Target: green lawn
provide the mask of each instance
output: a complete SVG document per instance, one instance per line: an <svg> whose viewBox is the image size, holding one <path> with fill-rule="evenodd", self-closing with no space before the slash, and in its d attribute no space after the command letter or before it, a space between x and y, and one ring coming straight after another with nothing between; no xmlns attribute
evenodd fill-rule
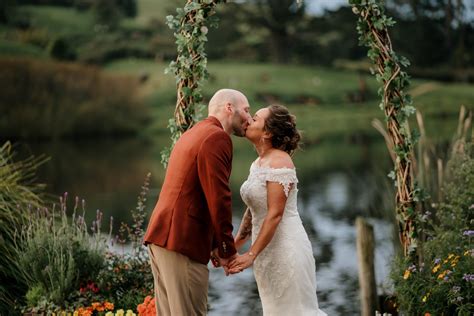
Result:
<svg viewBox="0 0 474 316"><path fill-rule="evenodd" d="M94 18L91 12L87 11L79 11L75 9L52 6L19 6L19 13L31 17L31 23L34 28L45 29L52 34L59 35L83 34L94 33Z"/></svg>
<svg viewBox="0 0 474 316"><path fill-rule="evenodd" d="M302 129L308 142L315 142L329 137L348 138L361 134L370 137L378 137L377 131L370 125L373 118L383 119L383 113L378 107L379 99L376 93L378 86L376 80L369 76L365 77L371 96L368 101L361 103L352 103L347 100L347 94L358 90L359 76L356 72L344 71L318 67L286 65L229 63L210 61L208 67L211 77L202 90L207 99L219 88L228 87L241 90L248 96L253 111L267 104L257 96L261 94L276 95L282 98L281 102L289 107L297 117L298 126ZM474 85L430 82L423 80L413 80L412 89L415 106L424 114L428 133L435 138L450 138L456 127L459 109L462 104L474 110ZM141 90L155 110L156 119L152 130L159 132L165 131L168 118L172 115L176 94L173 75L164 75L166 64L134 59L117 61L107 65L105 69L110 72L139 76L145 74L150 75L147 83L142 86ZM319 100L319 104L303 104L295 102L299 96L312 97Z"/></svg>
<svg viewBox="0 0 474 316"><path fill-rule="evenodd" d="M5 56L29 57L38 58L45 58L47 57L44 51L38 47L27 43L24 43L2 39L0 37L0 55Z"/></svg>

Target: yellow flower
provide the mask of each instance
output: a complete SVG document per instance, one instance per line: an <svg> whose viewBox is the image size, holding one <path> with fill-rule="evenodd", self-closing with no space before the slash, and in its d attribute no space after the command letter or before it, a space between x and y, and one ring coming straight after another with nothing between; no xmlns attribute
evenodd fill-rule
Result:
<svg viewBox="0 0 474 316"><path fill-rule="evenodd" d="M106 313L105 316L114 316L114 313L110 311Z"/></svg>
<svg viewBox="0 0 474 316"><path fill-rule="evenodd" d="M448 259L452 259L450 258L454 257L454 254L449 254Z"/></svg>
<svg viewBox="0 0 474 316"><path fill-rule="evenodd" d="M118 309L115 315L118 316L124 316L124 310L123 309L119 309L119 311Z"/></svg>
<svg viewBox="0 0 474 316"><path fill-rule="evenodd" d="M439 264L437 264L432 270L433 273L435 273L439 270L441 265Z"/></svg>
<svg viewBox="0 0 474 316"><path fill-rule="evenodd" d="M410 270L405 270L403 278L406 280L407 279L408 279L411 273Z"/></svg>
<svg viewBox="0 0 474 316"><path fill-rule="evenodd" d="M74 311L73 316L79 316L79 312L78 311Z"/></svg>
<svg viewBox="0 0 474 316"><path fill-rule="evenodd" d="M129 309L128 311L127 309L126 316L136 316L136 315L133 311Z"/></svg>
<svg viewBox="0 0 474 316"><path fill-rule="evenodd" d="M425 303L429 297L430 296L430 292L429 292L422 298L422 302Z"/></svg>
<svg viewBox="0 0 474 316"><path fill-rule="evenodd" d="M471 251L467 250L464 252L464 256L468 256L470 252Z"/></svg>

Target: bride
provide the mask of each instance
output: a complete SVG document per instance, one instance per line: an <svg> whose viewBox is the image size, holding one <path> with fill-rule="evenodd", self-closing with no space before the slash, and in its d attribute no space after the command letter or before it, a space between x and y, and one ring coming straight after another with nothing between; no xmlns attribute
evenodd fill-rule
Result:
<svg viewBox="0 0 474 316"><path fill-rule="evenodd" d="M285 106L273 105L257 111L245 135L254 144L259 157L251 164L249 177L241 187L241 197L248 207L243 217L239 231L235 238L236 249L240 249L251 235L252 244L249 251L239 256L228 265L229 273L237 273L253 265L254 273L265 316L282 315L315 315L322 316L327 314L319 309L316 290L315 262L312 251L312 247L301 221L297 208L297 185L298 181L291 155L298 146L300 135L296 128L294 116L289 113Z"/></svg>

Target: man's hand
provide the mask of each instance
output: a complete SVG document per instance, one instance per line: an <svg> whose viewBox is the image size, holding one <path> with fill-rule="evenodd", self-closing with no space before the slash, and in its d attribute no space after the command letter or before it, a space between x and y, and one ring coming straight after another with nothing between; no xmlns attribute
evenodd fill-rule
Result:
<svg viewBox="0 0 474 316"><path fill-rule="evenodd" d="M223 267L224 271L227 277L230 274L229 271L228 267L229 263L233 261L237 257L237 253L232 256L228 258L220 258L218 254L218 247L211 252L211 261L214 267Z"/></svg>

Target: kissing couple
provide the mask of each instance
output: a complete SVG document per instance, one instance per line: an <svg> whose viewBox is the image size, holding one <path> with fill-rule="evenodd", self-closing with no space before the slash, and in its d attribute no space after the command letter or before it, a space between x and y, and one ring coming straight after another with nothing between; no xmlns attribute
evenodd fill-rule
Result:
<svg viewBox="0 0 474 316"><path fill-rule="evenodd" d="M265 316L288 315L327 315L319 309L316 293L315 262L310 241L303 227L297 208L297 175L291 156L300 141L300 133L296 128L295 119L283 105L272 105L258 110L252 118L248 101L243 93L230 89L221 89L214 94L208 104L208 116L183 134L176 143L171 153L164 182L156 205L150 218L144 241L148 248L154 282L157 316L172 316L206 315L209 275L208 263L211 258L214 265L224 267L226 275L236 274L252 266ZM240 190L241 196L247 207L237 234L233 237L230 180L233 152L231 136L245 137L255 146L258 156L251 166L248 178L242 185ZM247 253L237 253L250 237L251 245Z"/></svg>

